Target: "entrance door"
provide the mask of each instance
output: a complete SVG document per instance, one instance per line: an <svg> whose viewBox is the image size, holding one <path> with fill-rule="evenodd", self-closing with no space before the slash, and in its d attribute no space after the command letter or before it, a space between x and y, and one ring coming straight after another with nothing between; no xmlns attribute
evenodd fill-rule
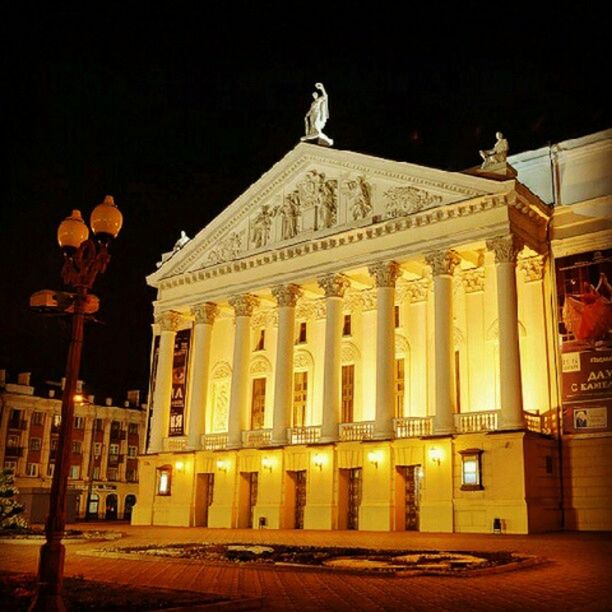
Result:
<svg viewBox="0 0 612 612"><path fill-rule="evenodd" d="M87 519L98 519L99 497L96 493L92 493L89 499L87 511Z"/></svg>
<svg viewBox="0 0 612 612"><path fill-rule="evenodd" d="M304 529L304 511L306 503L306 470L295 471L295 483L296 487L295 492L295 504L294 527L296 529Z"/></svg>
<svg viewBox="0 0 612 612"><path fill-rule="evenodd" d="M106 498L106 503L105 520L117 520L117 510L118 502L116 494L109 494Z"/></svg>
<svg viewBox="0 0 612 612"><path fill-rule="evenodd" d="M197 475L195 505L195 526L208 527L208 522L209 508L213 501L214 481L214 474L210 473L201 473Z"/></svg>
<svg viewBox="0 0 612 612"><path fill-rule="evenodd" d="M361 504L362 492L362 468L351 468L349 469L340 469L339 480L338 513L338 529L358 530L359 526L359 509Z"/></svg>
<svg viewBox="0 0 612 612"><path fill-rule="evenodd" d="M419 476L421 467L417 465L399 466L396 468L397 472L396 489L396 522L398 530L419 531L419 512L420 480Z"/></svg>
<svg viewBox="0 0 612 612"><path fill-rule="evenodd" d="M132 494L128 494L125 499L124 510L124 515L123 513L124 520L131 521L132 509L136 502L136 496Z"/></svg>
<svg viewBox="0 0 612 612"><path fill-rule="evenodd" d="M254 508L257 502L258 476L258 472L241 472L240 501L239 507L238 528L253 528L253 523Z"/></svg>

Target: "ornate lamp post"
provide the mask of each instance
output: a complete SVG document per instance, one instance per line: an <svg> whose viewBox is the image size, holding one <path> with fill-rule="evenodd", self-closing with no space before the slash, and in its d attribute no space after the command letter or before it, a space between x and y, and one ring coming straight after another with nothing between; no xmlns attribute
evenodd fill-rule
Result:
<svg viewBox="0 0 612 612"><path fill-rule="evenodd" d="M66 493L69 470L74 416L74 397L80 368L85 314L95 309L96 298L88 294L98 274L104 272L109 262L108 245L111 239L117 237L122 225L122 216L111 196L106 196L103 202L94 209L90 218L90 223L95 239L89 239L89 230L82 218L80 211L76 210L59 225L57 236L65 258L62 273L63 282L75 289L72 305L67 311L72 315L72 330L66 365L65 384L62 399L60 432L51 490L49 514L45 526L46 541L40 549L37 593L30 611L65 611L62 594L65 548L62 542L66 519Z"/></svg>

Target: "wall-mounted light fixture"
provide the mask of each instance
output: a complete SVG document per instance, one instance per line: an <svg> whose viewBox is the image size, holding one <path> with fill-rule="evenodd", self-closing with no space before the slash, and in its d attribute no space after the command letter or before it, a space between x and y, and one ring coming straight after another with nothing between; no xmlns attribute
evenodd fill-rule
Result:
<svg viewBox="0 0 612 612"><path fill-rule="evenodd" d="M429 449L429 457L432 463L436 463L439 467L443 454L441 449L437 447L433 447Z"/></svg>
<svg viewBox="0 0 612 612"><path fill-rule="evenodd" d="M316 467L321 471L325 460L325 456L319 453L316 453L313 458L313 462Z"/></svg>
<svg viewBox="0 0 612 612"><path fill-rule="evenodd" d="M374 450L376 451L372 451L368 452L368 461L378 469L378 464L382 461L383 455L382 451L380 450Z"/></svg>
<svg viewBox="0 0 612 612"><path fill-rule="evenodd" d="M175 467L178 472L180 472L184 471L185 465L183 461L178 461L175 463Z"/></svg>
<svg viewBox="0 0 612 612"><path fill-rule="evenodd" d="M226 460L218 459L216 463L217 471L226 473L228 468L227 462Z"/></svg>
<svg viewBox="0 0 612 612"><path fill-rule="evenodd" d="M263 469L268 471L271 472L272 470L272 461L270 457L266 456L265 455L262 459L261 464Z"/></svg>

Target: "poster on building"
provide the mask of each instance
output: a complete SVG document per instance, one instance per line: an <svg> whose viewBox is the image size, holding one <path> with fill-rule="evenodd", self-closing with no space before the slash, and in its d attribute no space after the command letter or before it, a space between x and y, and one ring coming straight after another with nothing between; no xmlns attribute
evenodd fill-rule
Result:
<svg viewBox="0 0 612 612"><path fill-rule="evenodd" d="M153 346L153 351L151 361L151 369L149 381L149 390L148 401L149 407L146 434L145 451L149 447L151 424L154 407L153 400L155 388L155 384L157 371L157 367L159 352L160 337L155 335Z"/></svg>
<svg viewBox="0 0 612 612"><path fill-rule="evenodd" d="M191 333L191 329L187 329L176 332L174 351L172 377L172 388L170 408L169 436L180 436L184 435L184 426L185 404L187 371Z"/></svg>
<svg viewBox="0 0 612 612"><path fill-rule="evenodd" d="M556 259L557 302L561 353L561 384L564 420L564 431L568 433L607 431L612 407L612 250L602 250Z"/></svg>

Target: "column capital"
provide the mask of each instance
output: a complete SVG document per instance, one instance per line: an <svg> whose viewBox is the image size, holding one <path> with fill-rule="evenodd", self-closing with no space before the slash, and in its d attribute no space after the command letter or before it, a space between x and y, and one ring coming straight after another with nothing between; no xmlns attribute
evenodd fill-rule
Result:
<svg viewBox="0 0 612 612"><path fill-rule="evenodd" d="M159 325L162 332L166 331L173 332L177 331L182 319L181 315L177 312L173 311L165 311L158 314L155 318L155 323Z"/></svg>
<svg viewBox="0 0 612 612"><path fill-rule="evenodd" d="M455 268L460 263L461 259L459 255L453 250L449 249L450 250L444 250L432 252L426 255L425 259L427 264L432 268L433 276L446 275L452 276Z"/></svg>
<svg viewBox="0 0 612 612"><path fill-rule="evenodd" d="M341 274L330 273L323 276L318 279L319 286L325 291L325 295L327 298L332 297L343 297L346 290L350 285L349 279L345 276Z"/></svg>
<svg viewBox="0 0 612 612"><path fill-rule="evenodd" d="M195 324L213 324L215 319L219 312L218 306L214 303L210 302L199 304L192 307L191 310L195 320Z"/></svg>
<svg viewBox="0 0 612 612"><path fill-rule="evenodd" d="M408 282L405 286L406 295L410 303L414 303L426 301L428 297L428 293L431 281L427 278L423 278Z"/></svg>
<svg viewBox="0 0 612 612"><path fill-rule="evenodd" d="M272 288L272 294L276 299L279 307L295 307L298 299L302 294L302 290L298 285L292 284L285 285L279 285Z"/></svg>
<svg viewBox="0 0 612 612"><path fill-rule="evenodd" d="M538 256L530 257L523 259L519 259L518 264L519 270L523 273L525 282L532 282L542 280L544 269L544 257L539 255Z"/></svg>
<svg viewBox="0 0 612 612"><path fill-rule="evenodd" d="M485 275L485 271L483 267L469 269L461 271L461 279L465 293L475 293L484 291Z"/></svg>
<svg viewBox="0 0 612 612"><path fill-rule="evenodd" d="M250 317L253 313L254 308L259 304L259 299L255 296L251 294L244 294L240 295L236 295L229 298L228 302L234 309L236 316L246 316Z"/></svg>
<svg viewBox="0 0 612 612"><path fill-rule="evenodd" d="M382 261L373 264L368 267L369 274L374 278L376 287L395 287L396 282L401 274L401 270L399 264L394 261Z"/></svg>
<svg viewBox="0 0 612 612"><path fill-rule="evenodd" d="M522 248L523 246L515 235L510 234L505 236L499 236L486 241L487 249L495 252L495 263L516 263L518 253Z"/></svg>

